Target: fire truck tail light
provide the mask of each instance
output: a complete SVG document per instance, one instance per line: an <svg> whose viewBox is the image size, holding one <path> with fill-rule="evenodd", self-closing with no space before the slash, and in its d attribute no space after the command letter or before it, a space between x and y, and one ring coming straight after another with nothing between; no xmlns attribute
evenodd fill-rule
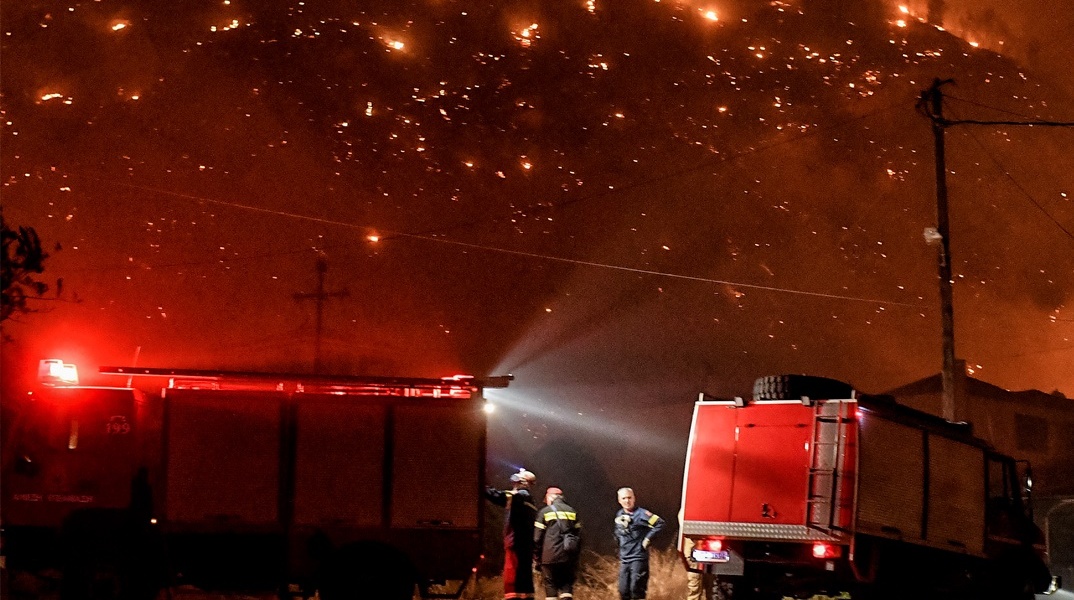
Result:
<svg viewBox="0 0 1074 600"><path fill-rule="evenodd" d="M713 552L719 552L723 550L723 540L719 539L711 538L707 539L701 540L699 545L705 550Z"/></svg>
<svg viewBox="0 0 1074 600"><path fill-rule="evenodd" d="M694 547L691 553L690 558L700 563L727 563L730 559L730 552L724 548L724 540L719 538L701 538L694 541Z"/></svg>
<svg viewBox="0 0 1074 600"><path fill-rule="evenodd" d="M812 548L812 554L814 558L822 559L835 558L840 555L840 547L821 542L816 542Z"/></svg>
<svg viewBox="0 0 1074 600"><path fill-rule="evenodd" d="M38 375L39 382L45 385L78 385L78 375L76 365L63 363L63 361L58 359L46 359L39 362Z"/></svg>

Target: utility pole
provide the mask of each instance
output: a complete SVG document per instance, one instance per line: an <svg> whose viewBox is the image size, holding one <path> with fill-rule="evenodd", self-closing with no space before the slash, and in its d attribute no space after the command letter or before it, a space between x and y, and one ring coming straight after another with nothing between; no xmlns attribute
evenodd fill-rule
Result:
<svg viewBox="0 0 1074 600"><path fill-rule="evenodd" d="M1074 127L1074 122L1035 120L1013 121L950 119L944 117L942 87L954 81L949 79L943 80L936 78L930 87L921 94L917 104L918 111L931 121L934 138L937 203L937 227L926 229L925 238L929 243L939 242L938 258L943 340L942 402L942 417L953 422L962 412L956 409L960 400L955 372L959 364L955 357L951 259L949 243L949 226L944 137L946 128L958 125L1012 126L1027 127ZM1074 237L1072 233L1056 221L1056 225L1070 237ZM958 377L963 378L965 374L964 367Z"/></svg>
<svg viewBox="0 0 1074 600"><path fill-rule="evenodd" d="M943 95L940 87L952 81L936 78L929 89L922 93L918 106L925 111L931 122L934 140L937 203L937 225L935 233L926 231L926 238L938 241L938 273L940 292L943 347L942 389L942 417L950 422L956 419L955 362L953 300L948 207L945 158L945 130L948 124L943 115Z"/></svg>
<svg viewBox="0 0 1074 600"><path fill-rule="evenodd" d="M321 345L324 301L331 297L344 298L349 296L349 292L345 289L329 292L324 292L324 282L328 267L327 257L323 253L319 253L316 263L317 279L317 287L315 293L295 293L293 298L297 301L312 299L316 302L315 351L313 373L320 374L321 368Z"/></svg>

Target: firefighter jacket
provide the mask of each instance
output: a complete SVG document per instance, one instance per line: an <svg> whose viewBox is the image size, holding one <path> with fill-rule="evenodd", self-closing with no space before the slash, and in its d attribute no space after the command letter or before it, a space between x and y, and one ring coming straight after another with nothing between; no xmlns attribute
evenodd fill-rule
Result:
<svg viewBox="0 0 1074 600"><path fill-rule="evenodd" d="M537 565L547 565L569 563L576 560L580 552L580 525L575 510L559 498L550 505L543 507L537 512L533 538L536 551L535 558Z"/></svg>
<svg viewBox="0 0 1074 600"><path fill-rule="evenodd" d="M491 488L486 488L486 497L493 503L506 508L504 531L504 548L513 549L524 553L532 551L534 521L537 508L528 489L506 490L499 490Z"/></svg>
<svg viewBox="0 0 1074 600"><path fill-rule="evenodd" d="M620 508L615 518L615 535L618 545L620 561L625 562L648 560L648 550L645 540L649 540L663 529L665 523L664 519L644 508L636 507L632 513Z"/></svg>

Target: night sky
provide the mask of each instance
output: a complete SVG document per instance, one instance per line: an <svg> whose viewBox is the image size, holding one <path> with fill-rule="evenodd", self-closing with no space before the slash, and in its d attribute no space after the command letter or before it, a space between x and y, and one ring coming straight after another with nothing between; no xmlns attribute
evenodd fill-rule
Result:
<svg viewBox="0 0 1074 600"><path fill-rule="evenodd" d="M514 374L512 387L489 393L501 408L491 419L493 473L535 460L563 479L606 477L609 485L632 483L673 520L692 401L698 392L746 396L755 377L781 373L824 374L876 393L939 372L942 359L936 253L922 235L936 220L933 136L915 101L935 78L951 78L944 114L959 119L1074 121L1074 5L1068 0L1035 3L957 2L608 0L469 2L219 0L205 3L114 0L72 2L2 1L2 200L7 223L35 227L51 254L43 279L53 286L39 313L5 321L4 380L10 387L28 362L52 355L79 363L85 381L101 364L310 372L315 348L315 303L293 297L316 290L318 256L327 261L325 292L344 292L324 303L323 370L331 373L417 376ZM1006 388L1074 392L1074 128L959 125L947 134L957 353L978 378Z"/></svg>

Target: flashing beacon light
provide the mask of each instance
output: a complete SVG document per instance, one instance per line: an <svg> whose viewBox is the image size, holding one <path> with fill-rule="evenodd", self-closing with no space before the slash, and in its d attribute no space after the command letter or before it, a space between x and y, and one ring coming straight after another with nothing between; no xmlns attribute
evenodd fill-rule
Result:
<svg viewBox="0 0 1074 600"><path fill-rule="evenodd" d="M69 386L78 385L78 377L77 366L73 364L67 364L59 359L44 359L39 362L38 373L38 379L41 384L52 386Z"/></svg>

